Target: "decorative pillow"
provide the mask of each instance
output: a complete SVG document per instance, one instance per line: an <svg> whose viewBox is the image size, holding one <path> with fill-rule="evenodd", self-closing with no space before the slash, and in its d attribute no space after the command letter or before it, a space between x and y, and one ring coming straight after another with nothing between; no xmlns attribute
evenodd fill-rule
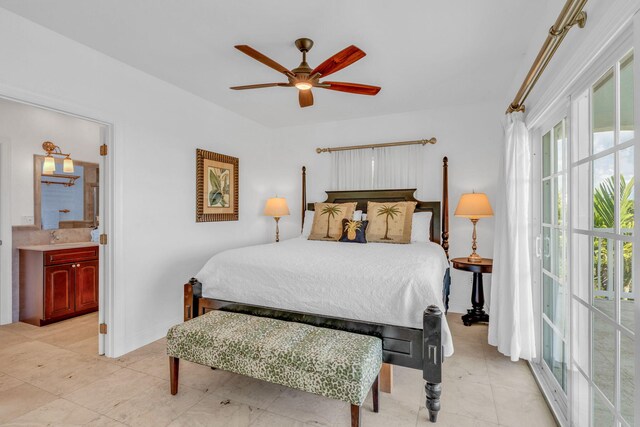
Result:
<svg viewBox="0 0 640 427"><path fill-rule="evenodd" d="M387 202L383 203L373 202L368 202L367 209L367 216L369 224L365 234L369 242L390 243L410 243L411 239L412 217L416 206L416 202Z"/></svg>
<svg viewBox="0 0 640 427"><path fill-rule="evenodd" d="M358 210L354 211L353 217L352 219L357 221L361 221L363 220L362 216L363 214L362 210Z"/></svg>
<svg viewBox="0 0 640 427"><path fill-rule="evenodd" d="M308 238L310 240L332 240L337 241L340 237L342 233L342 220L352 218L357 202L337 204L331 203L314 203L314 214L312 230Z"/></svg>
<svg viewBox="0 0 640 427"><path fill-rule="evenodd" d="M412 223L411 242L430 242L430 226L432 214L431 212L415 212L413 215Z"/></svg>
<svg viewBox="0 0 640 427"><path fill-rule="evenodd" d="M339 240L341 242L367 243L365 232L369 221L350 220L346 218L342 220L342 233Z"/></svg>

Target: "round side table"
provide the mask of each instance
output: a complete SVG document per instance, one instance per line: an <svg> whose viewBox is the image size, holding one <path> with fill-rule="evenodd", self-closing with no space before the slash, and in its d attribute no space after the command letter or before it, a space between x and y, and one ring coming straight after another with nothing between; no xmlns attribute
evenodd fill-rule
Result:
<svg viewBox="0 0 640 427"><path fill-rule="evenodd" d="M473 273L473 283L471 299L472 308L467 310L467 314L461 317L465 326L470 326L474 323L481 322L489 322L489 315L484 310L484 294L482 276L483 273L492 273L492 259L484 258L479 262L469 262L467 257L452 259L453 268L464 271L468 271Z"/></svg>

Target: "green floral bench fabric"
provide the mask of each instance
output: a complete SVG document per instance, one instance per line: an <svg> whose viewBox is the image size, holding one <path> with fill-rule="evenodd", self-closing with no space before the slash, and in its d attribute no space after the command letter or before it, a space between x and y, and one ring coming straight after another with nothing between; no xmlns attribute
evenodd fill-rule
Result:
<svg viewBox="0 0 640 427"><path fill-rule="evenodd" d="M382 361L382 344L379 338L273 319L215 310L169 329L167 336L167 352L169 356L232 372L358 405L362 404L379 372Z"/></svg>

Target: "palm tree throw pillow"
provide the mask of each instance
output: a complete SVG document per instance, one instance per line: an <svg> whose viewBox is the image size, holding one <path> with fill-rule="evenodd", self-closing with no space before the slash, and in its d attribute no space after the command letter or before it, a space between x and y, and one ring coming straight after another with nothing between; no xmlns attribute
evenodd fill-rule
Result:
<svg viewBox="0 0 640 427"><path fill-rule="evenodd" d="M416 202L388 202L382 203L372 202L368 202L367 209L367 217L369 224L366 230L366 237L368 242L391 243L400 243L405 244L411 242L412 217L416 206Z"/></svg>
<svg viewBox="0 0 640 427"><path fill-rule="evenodd" d="M339 240L341 242L367 243L365 232L368 224L367 220L361 221L346 218L342 220L342 234Z"/></svg>
<svg viewBox="0 0 640 427"><path fill-rule="evenodd" d="M343 203L339 204L327 203L314 203L314 216L312 229L308 239L311 240L322 240L337 241L340 237L342 233L342 220L346 218L351 220L356 207L356 202L351 203Z"/></svg>

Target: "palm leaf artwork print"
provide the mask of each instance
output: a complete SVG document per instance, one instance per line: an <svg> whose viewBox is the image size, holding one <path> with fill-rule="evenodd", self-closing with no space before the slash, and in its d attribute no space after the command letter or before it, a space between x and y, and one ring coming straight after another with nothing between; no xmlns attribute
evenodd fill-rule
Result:
<svg viewBox="0 0 640 427"><path fill-rule="evenodd" d="M386 222L385 235L381 240L393 240L388 237L389 225L389 218L393 219L402 212L400 210L396 205L384 205L378 209L377 214L379 216L386 215L385 222Z"/></svg>
<svg viewBox="0 0 640 427"><path fill-rule="evenodd" d="M362 225L362 221L349 220L347 223L345 223L344 229L347 233L347 239L350 240L355 240L357 231L361 229Z"/></svg>
<svg viewBox="0 0 640 427"><path fill-rule="evenodd" d="M209 186L208 201L210 207L218 206L221 207L227 207L229 202L228 199L229 199L228 195L230 190L229 185L229 169L213 168L212 166L209 170Z"/></svg>
<svg viewBox="0 0 640 427"><path fill-rule="evenodd" d="M335 218L335 216L341 213L341 208L337 205L327 205L322 209L321 214L322 215L327 215L327 231L325 237L326 238L331 238L330 233L329 235L330 229L330 223L331 219Z"/></svg>

